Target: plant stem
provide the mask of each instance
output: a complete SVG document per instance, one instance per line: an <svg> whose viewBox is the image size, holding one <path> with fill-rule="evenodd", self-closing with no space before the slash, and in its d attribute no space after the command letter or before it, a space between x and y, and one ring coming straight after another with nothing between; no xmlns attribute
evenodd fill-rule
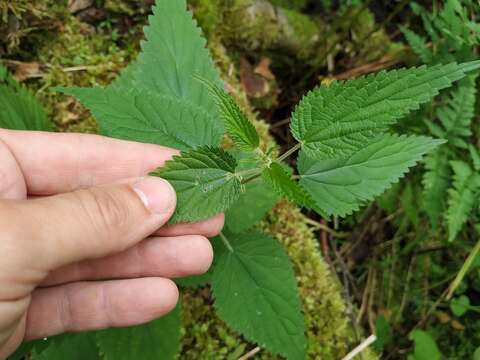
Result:
<svg viewBox="0 0 480 360"><path fill-rule="evenodd" d="M296 145L287 151L278 158L278 161L282 161L289 157L291 155L295 152L301 148L301 144L299 143L298 143Z"/></svg>
<svg viewBox="0 0 480 360"><path fill-rule="evenodd" d="M350 360L354 358L354 357L358 355L369 346L377 340L376 335L372 334L361 343L348 354L341 360Z"/></svg>
<svg viewBox="0 0 480 360"><path fill-rule="evenodd" d="M260 172L258 173L257 173L248 178L244 179L242 182L242 184L245 184L252 181L257 178L261 176L261 172Z"/></svg>
<svg viewBox="0 0 480 360"><path fill-rule="evenodd" d="M224 244L231 253L233 253L233 248L228 239L223 233L224 232L220 232L219 235L219 236Z"/></svg>
<svg viewBox="0 0 480 360"><path fill-rule="evenodd" d="M472 250L459 271L457 275L453 281L449 286L447 294L445 298L448 302L453 295L455 291L458 287L468 272L475 258L480 250L480 239L479 239Z"/></svg>

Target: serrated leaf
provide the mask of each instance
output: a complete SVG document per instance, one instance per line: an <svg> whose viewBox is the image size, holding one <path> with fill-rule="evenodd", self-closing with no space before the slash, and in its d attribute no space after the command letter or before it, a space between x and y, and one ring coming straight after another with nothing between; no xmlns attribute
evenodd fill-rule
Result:
<svg viewBox="0 0 480 360"><path fill-rule="evenodd" d="M40 352L35 349L31 357L32 360L62 360L66 359L73 360L82 360L87 359L92 360L101 359L96 342L95 333L93 332L83 332L85 333L66 334L55 338L46 349Z"/></svg>
<svg viewBox="0 0 480 360"><path fill-rule="evenodd" d="M269 184L280 196L285 196L292 201L302 206L311 208L315 205L309 194L299 183L292 179L291 175L283 165L274 162L268 167L264 169L262 175L268 185Z"/></svg>
<svg viewBox="0 0 480 360"><path fill-rule="evenodd" d="M205 83L216 102L219 112L223 119L226 131L239 149L254 151L259 145L259 137L255 128L232 98L221 88L203 78L198 80Z"/></svg>
<svg viewBox="0 0 480 360"><path fill-rule="evenodd" d="M451 173L447 154L442 147L436 151L428 155L425 159L425 166L426 170L423 176L422 183L424 189L422 195L422 207L429 217L431 225L435 229L437 228L439 220L445 212L446 204L445 194L449 186Z"/></svg>
<svg viewBox="0 0 480 360"><path fill-rule="evenodd" d="M449 236L448 237L448 241L453 241L467 220L477 200L477 197L480 186L480 175L472 171L471 167L466 163L462 161L451 161L450 163L453 170L453 188L448 190L448 207L446 215Z"/></svg>
<svg viewBox="0 0 480 360"><path fill-rule="evenodd" d="M385 135L373 141L356 153L344 158L325 160L320 162L309 158L302 152L299 161L299 172L301 176L300 184L309 192L318 207L329 215L346 216L357 210L368 201L379 195L405 174L408 170L427 153L444 141L424 137L410 136Z"/></svg>
<svg viewBox="0 0 480 360"><path fill-rule="evenodd" d="M415 68L386 71L344 82L333 82L326 86L321 86L304 97L292 115L291 129L295 138L302 144L302 148L309 157L319 159L326 159L346 156L364 147L366 143L385 131L389 126L411 111L419 108L420 104L427 102L442 89L450 86L452 82L463 78L466 72L480 67L480 60L462 64L453 63L429 67L423 66Z"/></svg>
<svg viewBox="0 0 480 360"><path fill-rule="evenodd" d="M232 253L224 246L218 254L212 281L212 289L218 316L247 339L254 342L274 353L282 355L290 359L306 359L306 346L305 327L295 278L290 260L278 242L264 234L255 232L229 236L228 239L232 247Z"/></svg>
<svg viewBox="0 0 480 360"><path fill-rule="evenodd" d="M100 131L107 136L124 139L157 144L168 146L181 150L187 150L203 145L219 145L222 134L217 125L216 120L199 107L185 101L162 95L156 94L143 90L132 90L128 93L111 87L106 89L100 88L57 88L57 90L77 98L88 108L92 111L100 125Z"/></svg>
<svg viewBox="0 0 480 360"><path fill-rule="evenodd" d="M235 174L236 161L232 156L220 148L204 147L195 150L182 152L180 156L174 156L172 160L165 163L163 167L157 169L151 175L160 177L170 182L177 192L177 206L171 222L175 223L196 221L203 220L226 210L237 200L241 190L240 178Z"/></svg>
<svg viewBox="0 0 480 360"><path fill-rule="evenodd" d="M264 217L271 208L280 200L280 196L272 190L271 186L268 186L262 178L259 178L245 184L245 192L242 193L238 199L230 208L226 213L225 221L225 225L228 230L234 233L239 233L249 229Z"/></svg>
<svg viewBox="0 0 480 360"><path fill-rule="evenodd" d="M405 27L401 27L401 30L414 53L421 59L423 63L431 63L433 55L431 50L427 46L426 40L414 32Z"/></svg>
<svg viewBox="0 0 480 360"><path fill-rule="evenodd" d="M216 107L214 101L206 89L205 85L195 79L194 75L198 75L218 86L222 85L216 68L206 46L206 42L190 11L187 11L187 5L185 0L160 0L153 8L153 15L149 17L149 25L144 30L146 41L141 44L142 51L137 60L137 64L133 70L135 79L135 84L156 93L163 94L185 100L201 108L210 114L216 114Z"/></svg>
<svg viewBox="0 0 480 360"><path fill-rule="evenodd" d="M14 81L5 71L0 79L0 128L19 130L30 130L51 131L53 127L52 123L49 119L42 105L39 101L28 89Z"/></svg>
<svg viewBox="0 0 480 360"><path fill-rule="evenodd" d="M103 360L129 360L133 359L152 360L156 360L160 359L164 360L175 359L176 355L180 348L181 328L181 312L180 305L177 305L176 309L164 316L147 324L124 328L114 328L101 331L97 333L98 345L103 355Z"/></svg>

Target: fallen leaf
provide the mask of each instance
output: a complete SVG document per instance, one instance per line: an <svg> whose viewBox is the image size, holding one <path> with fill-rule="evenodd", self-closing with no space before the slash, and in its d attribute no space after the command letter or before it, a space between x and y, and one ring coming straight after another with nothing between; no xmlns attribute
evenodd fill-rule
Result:
<svg viewBox="0 0 480 360"><path fill-rule="evenodd" d="M23 81L27 79L43 77L45 75L44 68L41 64L34 62L27 63L14 61L16 62L10 62L9 66L13 73L13 77L18 81Z"/></svg>
<svg viewBox="0 0 480 360"><path fill-rule="evenodd" d="M271 72L270 67L270 66L272 62L270 58L264 57L263 57L255 68L254 73L259 75L266 79L271 81L275 80L275 75Z"/></svg>
<svg viewBox="0 0 480 360"><path fill-rule="evenodd" d="M248 61L248 60L243 57L240 60L240 77L241 83L247 94L247 96L254 98L259 98L267 95L270 90L270 86L267 80L260 76L254 73L252 65Z"/></svg>
<svg viewBox="0 0 480 360"><path fill-rule="evenodd" d="M91 6L92 6L94 1L92 0L69 0L68 7L69 12L73 14L74 14Z"/></svg>

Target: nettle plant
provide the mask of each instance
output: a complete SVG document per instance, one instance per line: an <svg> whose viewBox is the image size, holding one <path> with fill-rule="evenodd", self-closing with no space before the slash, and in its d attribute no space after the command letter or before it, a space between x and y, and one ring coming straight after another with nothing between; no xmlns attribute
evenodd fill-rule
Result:
<svg viewBox="0 0 480 360"><path fill-rule="evenodd" d="M169 181L177 191L178 205L171 223L198 221L222 212L227 213L227 229L213 241L216 261L207 275L178 282L186 286L211 285L217 315L245 338L272 352L290 359L304 359L308 351L302 307L291 262L282 247L275 239L260 232L254 226L281 196L325 216L347 216L391 186L426 154L444 142L430 137L393 134L388 127L472 71L480 67L480 61L385 71L346 82L333 82L309 92L296 107L291 117L291 131L298 144L280 156L275 149L266 149L261 143L258 133L239 107L227 93L206 47L206 42L183 1L160 0L154 8L139 57L107 88L60 88L63 93L75 96L94 113L104 135L125 139L164 145L181 150L180 154L152 173ZM111 329L96 333L94 342L106 359L155 358L172 359L179 349L181 308L177 308L172 314L146 325L124 329ZM225 132L233 142L235 148L228 152L220 146ZM284 161L298 152L297 170L291 169ZM69 342L64 340L44 351L54 352ZM79 344L78 336L69 341Z"/></svg>

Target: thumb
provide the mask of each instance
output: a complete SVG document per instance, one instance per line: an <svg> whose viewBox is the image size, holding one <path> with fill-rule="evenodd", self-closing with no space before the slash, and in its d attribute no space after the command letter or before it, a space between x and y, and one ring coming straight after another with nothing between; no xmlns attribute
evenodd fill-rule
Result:
<svg viewBox="0 0 480 360"><path fill-rule="evenodd" d="M0 201L0 226L4 234L12 234L15 245L10 247L19 251L23 260L29 262L25 266L33 264L40 265L45 272L76 261L102 257L128 248L147 237L168 221L175 209L176 197L173 188L167 181L154 177L129 180L125 183L91 188L34 200L20 201Z"/></svg>

